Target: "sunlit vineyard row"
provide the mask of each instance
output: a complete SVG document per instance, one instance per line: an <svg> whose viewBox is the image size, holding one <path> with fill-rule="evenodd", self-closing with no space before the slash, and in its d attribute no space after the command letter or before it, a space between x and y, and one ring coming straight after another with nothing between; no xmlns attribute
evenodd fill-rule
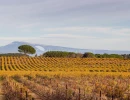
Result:
<svg viewBox="0 0 130 100"><path fill-rule="evenodd" d="M0 57L0 70L3 71L50 71L48 72L63 71L68 72L68 71L72 72L76 71L87 72L130 72L130 60L119 59L109 58L56 58L38 57Z"/></svg>

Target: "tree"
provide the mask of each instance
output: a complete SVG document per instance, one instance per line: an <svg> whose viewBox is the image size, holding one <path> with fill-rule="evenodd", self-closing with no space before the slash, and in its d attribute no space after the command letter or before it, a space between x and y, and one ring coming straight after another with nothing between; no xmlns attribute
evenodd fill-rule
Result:
<svg viewBox="0 0 130 100"><path fill-rule="evenodd" d="M21 52L23 52L25 54L35 54L36 51L32 46L28 45L22 45L18 47L18 51Z"/></svg>
<svg viewBox="0 0 130 100"><path fill-rule="evenodd" d="M87 52L83 54L83 58L94 58L96 56L94 54L90 52Z"/></svg>

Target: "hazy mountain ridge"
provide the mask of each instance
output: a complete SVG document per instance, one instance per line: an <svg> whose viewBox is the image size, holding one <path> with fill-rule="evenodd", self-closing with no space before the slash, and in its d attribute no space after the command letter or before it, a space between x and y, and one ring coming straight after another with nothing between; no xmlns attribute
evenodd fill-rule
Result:
<svg viewBox="0 0 130 100"><path fill-rule="evenodd" d="M85 49L71 48L67 47L55 46L47 45L39 44L35 44L24 42L20 42L16 41L11 43L10 44L3 46L0 47L0 53L18 53L18 46L25 44L31 45L32 46L36 49L36 53L39 55L45 53L43 52L52 51L63 51L74 52L78 53L91 52L97 54L101 54L105 53L110 54L130 54L130 51L121 51L107 50L99 50Z"/></svg>

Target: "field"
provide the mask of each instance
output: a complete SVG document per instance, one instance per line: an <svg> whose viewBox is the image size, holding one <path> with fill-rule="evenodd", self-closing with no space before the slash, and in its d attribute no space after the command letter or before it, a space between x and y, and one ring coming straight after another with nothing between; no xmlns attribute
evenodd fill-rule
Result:
<svg viewBox="0 0 130 100"><path fill-rule="evenodd" d="M0 57L0 100L130 100L130 66L130 60L123 59L107 58L57 58L37 57Z"/></svg>

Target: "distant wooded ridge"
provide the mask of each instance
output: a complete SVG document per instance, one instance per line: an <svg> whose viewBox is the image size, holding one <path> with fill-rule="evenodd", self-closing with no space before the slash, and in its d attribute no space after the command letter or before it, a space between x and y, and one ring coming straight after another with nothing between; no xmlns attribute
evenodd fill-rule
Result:
<svg viewBox="0 0 130 100"><path fill-rule="evenodd" d="M107 53L103 54L94 54L90 52L87 52L83 54L81 53L70 52L62 51L50 51L46 52L39 56L46 57L60 57L75 58L119 58L130 59L130 54L125 54L121 55L117 54L105 54ZM5 54L0 54L0 56L19 56L17 57L24 56L29 56L21 53L7 53ZM38 54L34 55L37 56L37 55Z"/></svg>

